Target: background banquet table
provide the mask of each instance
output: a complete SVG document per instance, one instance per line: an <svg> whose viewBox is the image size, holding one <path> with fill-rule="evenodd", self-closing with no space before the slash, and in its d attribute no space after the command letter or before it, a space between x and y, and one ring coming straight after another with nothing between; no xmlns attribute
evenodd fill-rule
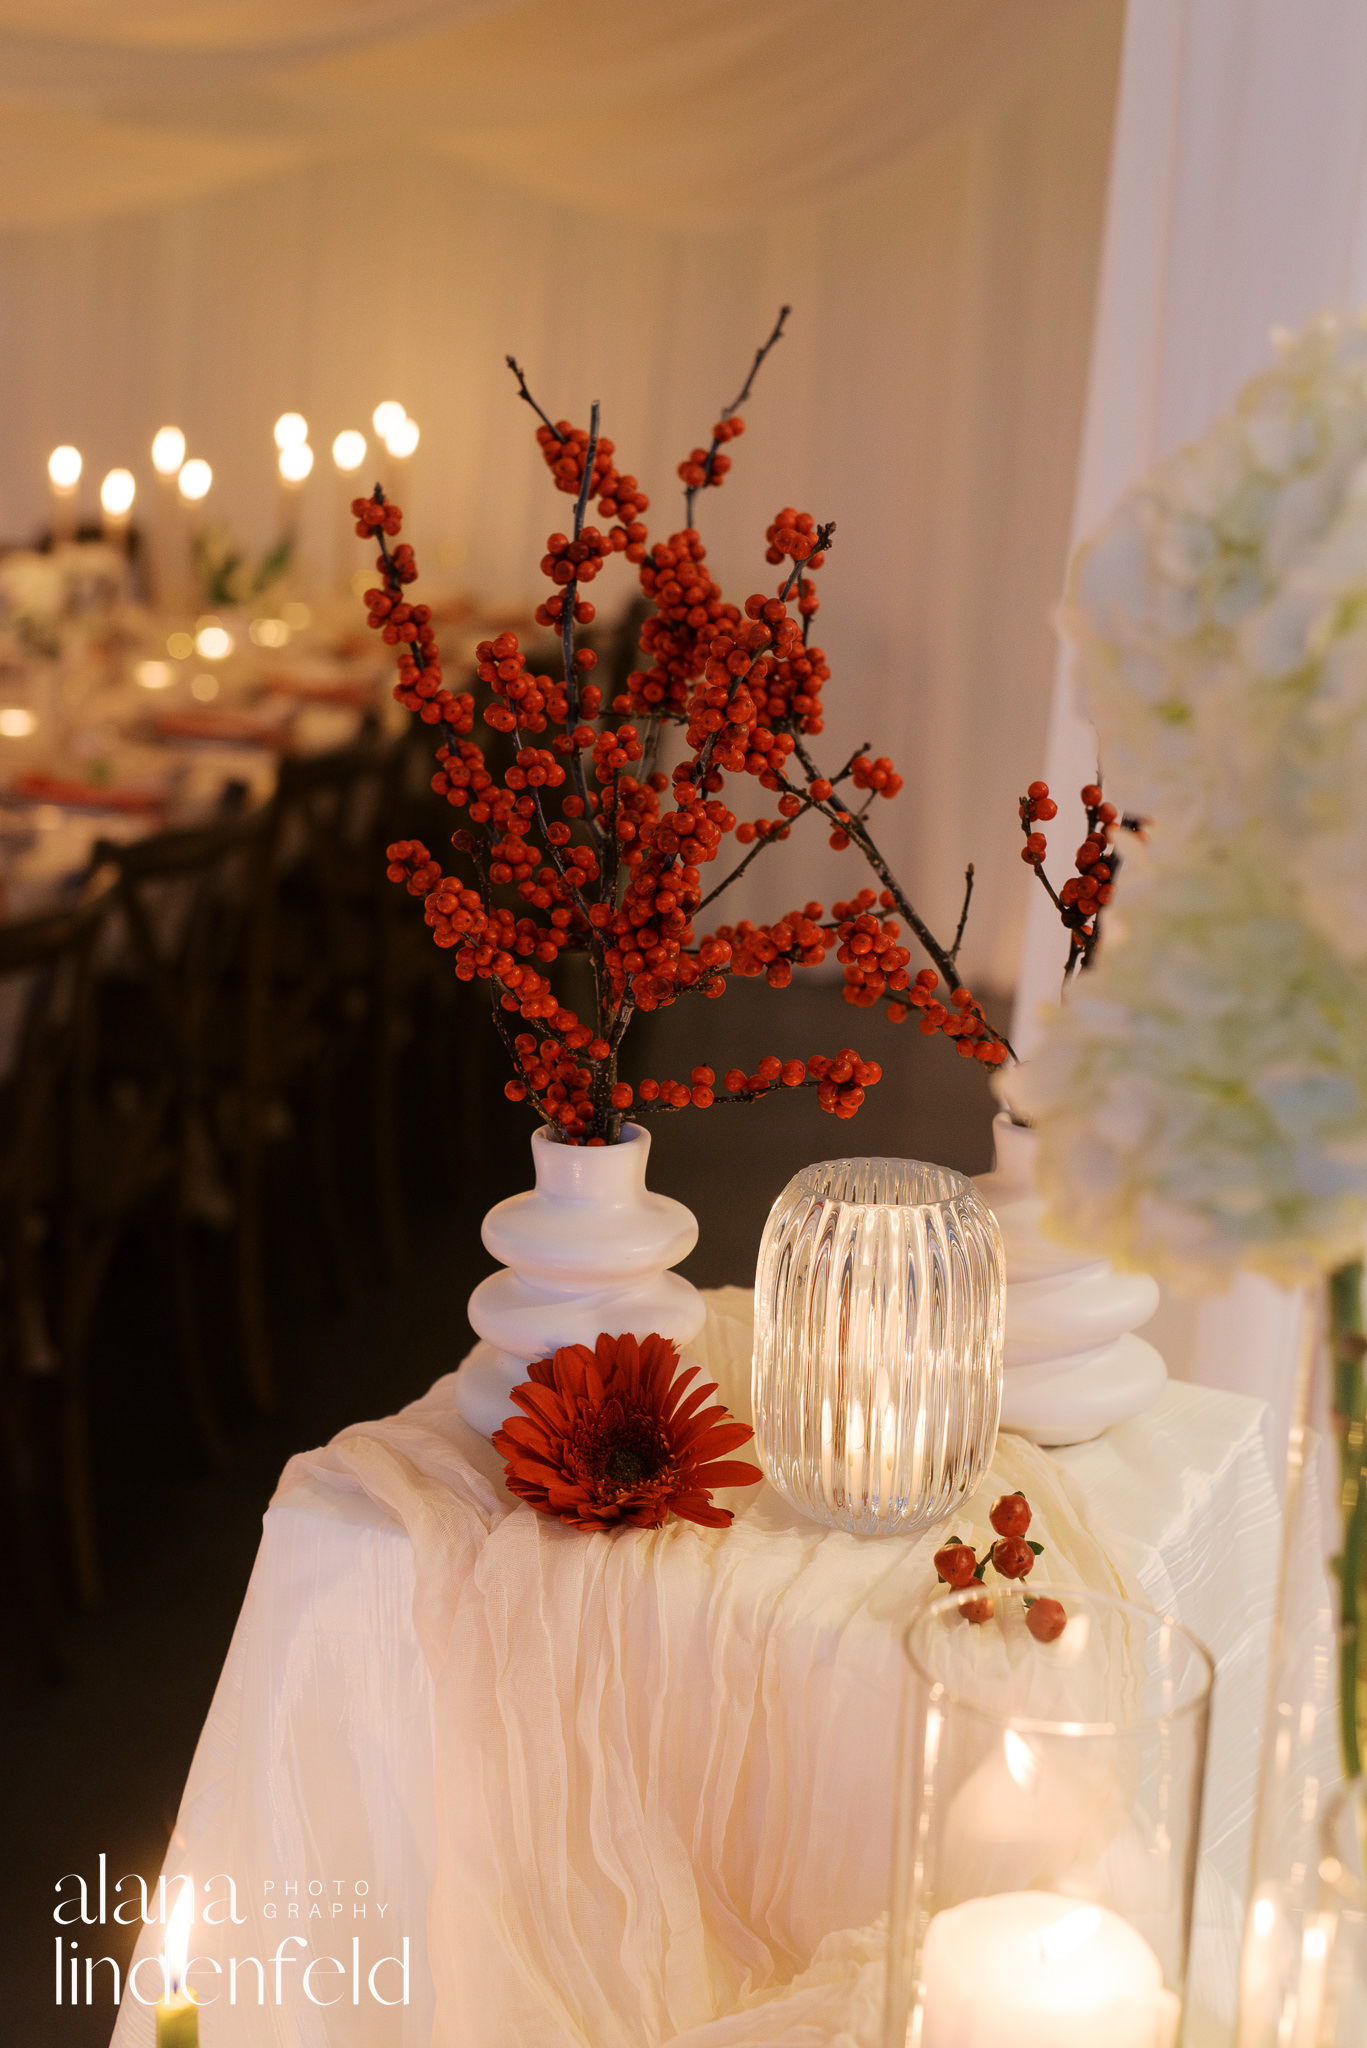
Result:
<svg viewBox="0 0 1367 2048"><path fill-rule="evenodd" d="M454 1416L448 1378L397 1419L344 1432L329 1451L294 1460L267 1516L256 1570L190 1776L165 1870L236 1877L239 1926L198 1932L196 1954L273 1957L284 1936L304 1936L287 1954L361 1956L360 2002L314 2007L287 1970L283 2002L257 2005L250 1971L230 2018L221 2004L201 2016L204 2043L455 2044L536 2038L606 2048L616 2016L590 2016L582 2001L610 1991L633 1943L670 1943L660 1925L618 1927L621 1956L593 1947L604 1926L573 1889L579 1869L564 1813L500 1807L506 1752L558 1747L562 1707L529 1685L526 1640L554 1634L554 1617L517 1603L516 1553L475 1542L486 1602L501 1572L509 1635L490 1663L472 1609L440 1654L432 1588L407 1529L382 1502L412 1461L436 1461L438 1514L452 1473L471 1474L492 1526L550 1547L563 1588L597 1572L588 1555L634 1556L607 1537L579 1538L507 1509L496 1456ZM801 1522L766 1487L747 1501L718 1553L741 1557L724 1585L677 1576L700 1592L691 1693L653 1765L687 1793L699 1768L703 1818L691 1851L703 1919L747 1905L751 1925L728 1929L743 2015L700 2025L664 1969L651 2038L710 2045L836 2038L831 2015L861 2014L851 2041L868 2040L881 1974L876 1949L857 1945L883 1906L892 1755L907 1697L897 1635L912 1605L931 1586L930 1539L865 1542ZM1042 1573L1144 1593L1192 1627L1214 1651L1218 1672L1187 2039L1190 2048L1228 2042L1281 1525L1257 1402L1174 1383L1149 1414L1052 1459L1009 1436L966 1522L983 1522L992 1490L1025 1484L1047 1547ZM567 1738L587 1755L623 1733L604 1699L585 1689L584 1667L605 1658L620 1678L631 1654L594 1633L585 1592L583 1628L558 1682L579 1724ZM628 1895L656 1847L632 1833L652 1809L653 1788L585 1819L600 1884ZM745 1413L750 1297L731 1288L711 1295L703 1359L734 1407ZM383 2007L366 1994L366 1973L410 1940L409 2004ZM732 1778L687 1752L721 1747L729 1720L772 1781L762 1795L737 1761ZM115 2048L139 2048L153 2037L151 2012L125 1997ZM760 1655L763 1700L738 1709L736 1662ZM680 1626L665 1596L632 1610L647 1635ZM717 1541L676 1525L673 1563ZM556 1981L529 1994L524 1978L557 1953ZM398 1994L398 1965L381 1967L379 1990ZM147 1928L138 1954L155 1954L161 1935ZM653 1547L644 1574L669 1579ZM529 1995L541 2019L507 2008ZM623 2011L621 2039L640 2039Z"/></svg>

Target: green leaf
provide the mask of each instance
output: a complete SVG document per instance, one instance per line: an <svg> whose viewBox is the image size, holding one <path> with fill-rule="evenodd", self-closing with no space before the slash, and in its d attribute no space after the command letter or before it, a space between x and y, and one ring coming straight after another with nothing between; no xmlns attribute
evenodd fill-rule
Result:
<svg viewBox="0 0 1367 2048"><path fill-rule="evenodd" d="M1043 1545L1033 1540L1028 1540L1028 1546L1036 1556L1041 1555L1044 1549Z"/></svg>

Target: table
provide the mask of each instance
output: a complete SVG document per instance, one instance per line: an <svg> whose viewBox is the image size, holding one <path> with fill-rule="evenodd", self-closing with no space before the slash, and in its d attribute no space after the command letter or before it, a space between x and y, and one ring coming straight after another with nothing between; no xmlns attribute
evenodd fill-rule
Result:
<svg viewBox="0 0 1367 2048"><path fill-rule="evenodd" d="M731 1499L745 1508L731 1531L585 1536L509 1511L490 1446L459 1422L446 1379L400 1417L345 1434L328 1451L294 1461L266 1518L258 1563L180 1809L167 1872L235 1877L239 1924L200 1930L194 1952L239 1958L238 2004L202 2016L203 2043L299 2044L299 2048L717 2048L875 2040L881 1984L878 1918L886 1903L885 1824L898 1723L908 1696L897 1632L910 1607L930 1588L928 1556L938 1538L863 1541L802 1522L767 1487ZM1192 2048L1225 2042L1232 2018L1235 1957L1279 1539L1258 1403L1174 1383L1148 1415L1054 1458L1005 1435L973 1511L955 1519L976 1538L1002 1485L1025 1485L1047 1547L1041 1570L1078 1581L1144 1591L1190 1622L1220 1664L1189 2028ZM709 1297L709 1322L696 1348L731 1405L744 1413L749 1296L732 1288ZM368 1974L380 1959L409 1945L409 2004L372 1997ZM339 2003L313 2006L301 1988L301 1961L281 1961L282 1999L275 2005L274 1957L336 1956L345 1976L322 1969L313 1986ZM153 2038L150 2011L125 1998L115 2048L141 2048ZM395 1996L400 1963L378 1964L378 1991ZM266 2003L242 1957L261 1957Z"/></svg>

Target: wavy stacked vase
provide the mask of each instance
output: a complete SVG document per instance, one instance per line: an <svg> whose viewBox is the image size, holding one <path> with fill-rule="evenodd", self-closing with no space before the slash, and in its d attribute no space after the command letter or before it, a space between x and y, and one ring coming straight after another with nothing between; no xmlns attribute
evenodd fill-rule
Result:
<svg viewBox="0 0 1367 2048"><path fill-rule="evenodd" d="M1006 1255L1005 1359L1001 1426L1048 1448L1084 1442L1146 1410L1162 1392L1168 1378L1164 1362L1153 1346L1134 1333L1154 1315L1160 1299L1157 1283L1148 1275L1124 1272L1048 1238L1040 1228L1043 1203L1034 1191L1034 1135L1002 1113L995 1118L996 1170L975 1183L999 1222Z"/></svg>
<svg viewBox="0 0 1367 2048"><path fill-rule="evenodd" d="M481 1282L470 1296L469 1319L480 1339L455 1376L455 1403L463 1419L488 1437L514 1412L511 1389L527 1380L529 1363L572 1343L593 1346L599 1334L657 1333L671 1339L682 1349L701 1330L707 1311L696 1287L668 1269L689 1254L698 1239L697 1221L683 1204L645 1189L650 1133L628 1122L616 1145L590 1147L556 1142L543 1126L531 1138L536 1188L498 1203L483 1220L482 1242L505 1266Z"/></svg>

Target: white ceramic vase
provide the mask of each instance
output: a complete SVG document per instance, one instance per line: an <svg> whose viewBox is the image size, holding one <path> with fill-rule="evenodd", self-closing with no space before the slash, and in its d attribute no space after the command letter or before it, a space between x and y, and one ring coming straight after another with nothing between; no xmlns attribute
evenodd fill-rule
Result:
<svg viewBox="0 0 1367 2048"><path fill-rule="evenodd" d="M455 1402L464 1420L488 1437L515 1411L510 1390L528 1379L527 1364L569 1344L593 1345L600 1334L663 1334L682 1348L700 1331L706 1306L693 1284L668 1270L691 1251L699 1235L694 1215L678 1201L648 1192L644 1183L651 1136L640 1125L625 1123L618 1144L598 1147L558 1143L543 1125L531 1137L536 1188L497 1204L483 1220L482 1242L506 1267L482 1280L469 1299L469 1318L480 1340L455 1375Z"/></svg>
<svg viewBox="0 0 1367 2048"><path fill-rule="evenodd" d="M1090 1441L1112 1425L1141 1413L1162 1393L1168 1374L1154 1347L1133 1333L1157 1311L1160 1290L1151 1276L1124 1272L1046 1237L1040 1229L1041 1202L1034 1192L1034 1134L1002 1112L995 1118L996 1170L976 1181L979 1191L997 1218L1005 1246L1007 1278L1002 1426L1046 1447Z"/></svg>

